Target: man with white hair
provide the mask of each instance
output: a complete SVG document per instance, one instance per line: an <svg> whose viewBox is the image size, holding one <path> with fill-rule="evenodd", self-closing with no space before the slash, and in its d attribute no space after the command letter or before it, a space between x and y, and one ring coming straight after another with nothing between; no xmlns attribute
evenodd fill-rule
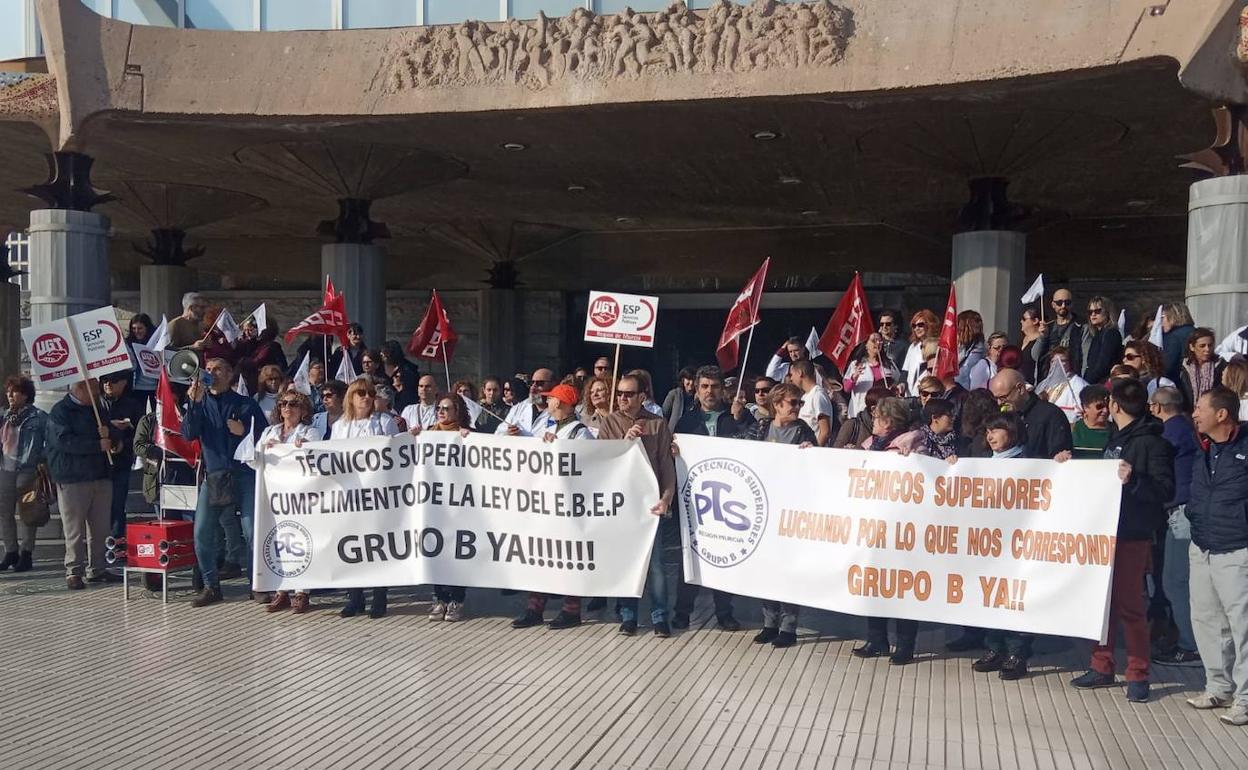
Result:
<svg viewBox="0 0 1248 770"><path fill-rule="evenodd" d="M187 292L182 299L183 314L169 322L170 348L189 348L199 349L202 345L204 316L207 310L207 302L197 292Z"/></svg>

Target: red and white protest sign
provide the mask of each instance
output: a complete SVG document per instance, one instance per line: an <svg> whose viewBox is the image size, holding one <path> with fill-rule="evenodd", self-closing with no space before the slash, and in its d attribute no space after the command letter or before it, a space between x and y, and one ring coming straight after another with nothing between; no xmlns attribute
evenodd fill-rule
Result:
<svg viewBox="0 0 1248 770"><path fill-rule="evenodd" d="M67 380L83 377L80 367L85 367L86 377L98 377L115 372L129 370L133 367L114 308L108 306L37 326L23 328L22 335L35 381L41 387L55 387Z"/></svg>
<svg viewBox="0 0 1248 770"><path fill-rule="evenodd" d="M641 347L653 347L657 322L658 297L609 292L591 291L586 318L584 340L588 342L602 342Z"/></svg>

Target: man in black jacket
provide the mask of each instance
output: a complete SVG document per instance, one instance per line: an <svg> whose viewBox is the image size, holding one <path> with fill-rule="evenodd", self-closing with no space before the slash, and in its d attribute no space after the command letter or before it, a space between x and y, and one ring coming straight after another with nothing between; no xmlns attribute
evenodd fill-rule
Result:
<svg viewBox="0 0 1248 770"><path fill-rule="evenodd" d="M1148 412L1148 394L1144 385L1133 379L1122 379L1113 384L1109 405L1110 415L1117 428L1106 446L1104 458L1118 460L1118 476L1123 484L1112 578L1107 644L1094 646L1089 671L1071 681L1074 687L1083 689L1115 685L1115 667L1114 656L1116 625L1121 620L1127 649L1127 699L1132 702L1146 702L1149 696L1150 635L1142 587L1149 567L1153 535L1166 520L1165 504L1174 496L1174 449L1163 436L1163 424Z"/></svg>
<svg viewBox="0 0 1248 770"><path fill-rule="evenodd" d="M57 486L59 507L65 536L65 560L67 587L71 590L85 589L84 574L88 582L104 582L113 579L105 570L105 539L109 533L112 486L110 479L109 455L115 450L108 427L97 424L91 403L98 393L97 380L73 384L66 396L51 408L47 422L46 443L49 473Z"/></svg>
<svg viewBox="0 0 1248 770"><path fill-rule="evenodd" d="M1053 320L1040 324L1041 336L1034 344L1033 353L1035 360L1040 362L1041 371L1037 375L1037 383L1048 374L1047 354L1052 348L1060 346L1068 349L1072 365L1072 372L1082 371L1082 336L1084 328L1073 312L1073 300L1071 292L1066 288L1055 290L1050 304L1054 315Z"/></svg>
<svg viewBox="0 0 1248 770"><path fill-rule="evenodd" d="M1001 406L1007 406L1020 415L1026 430L1025 455L1030 458L1042 459L1053 458L1061 452L1073 450L1073 439L1069 420L1057 406L1041 399L1028 389L1025 378L1018 370L1003 369L989 381L989 391Z"/></svg>
<svg viewBox="0 0 1248 770"><path fill-rule="evenodd" d="M1193 630L1206 674L1205 692L1186 701L1196 709L1231 708L1219 717L1225 724L1248 726L1248 423L1238 422L1239 395L1220 386L1199 397L1193 416L1198 432L1203 435L1201 452L1195 457L1190 497L1185 511L1191 523L1190 572L1190 605Z"/></svg>
<svg viewBox="0 0 1248 770"><path fill-rule="evenodd" d="M734 438L739 437L754 423L754 419L745 408L744 398L735 400L730 409L726 402L723 373L717 366L703 366L697 370L695 378L695 406L680 419L673 433ZM678 629L687 628L700 585L686 583L682 559L678 589L671 626ZM740 623L733 617L732 594L717 590L712 590L719 627L729 631L740 630Z"/></svg>

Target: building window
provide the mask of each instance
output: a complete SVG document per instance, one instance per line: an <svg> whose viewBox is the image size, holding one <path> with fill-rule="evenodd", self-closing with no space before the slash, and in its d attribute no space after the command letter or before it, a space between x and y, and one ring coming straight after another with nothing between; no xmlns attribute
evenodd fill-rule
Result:
<svg viewBox="0 0 1248 770"><path fill-rule="evenodd" d="M261 29L266 30L295 30L330 29L335 27L334 4L327 0L261 0Z"/></svg>
<svg viewBox="0 0 1248 770"><path fill-rule="evenodd" d="M178 27L180 20L180 10L178 0L115 0L115 18L129 23L155 26Z"/></svg>
<svg viewBox="0 0 1248 770"><path fill-rule="evenodd" d="M421 22L419 11L423 0L343 0L343 15L342 24L343 28L373 28L415 26Z"/></svg>
<svg viewBox="0 0 1248 770"><path fill-rule="evenodd" d="M190 28L220 30L255 30L254 0L185 0L185 27Z"/></svg>
<svg viewBox="0 0 1248 770"><path fill-rule="evenodd" d="M18 231L13 231L8 234L4 240L7 263L14 270L23 271L21 275L13 277L10 282L15 283L24 291L29 291L29 276L26 272L29 268L29 239L26 233Z"/></svg>
<svg viewBox="0 0 1248 770"><path fill-rule="evenodd" d="M454 24L469 20L500 21L500 5L499 0L427 0L425 24L429 25L446 24Z"/></svg>

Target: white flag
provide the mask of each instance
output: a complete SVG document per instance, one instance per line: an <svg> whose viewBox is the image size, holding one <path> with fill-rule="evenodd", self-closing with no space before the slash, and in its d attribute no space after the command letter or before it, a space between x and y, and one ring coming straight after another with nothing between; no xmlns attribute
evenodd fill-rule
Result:
<svg viewBox="0 0 1248 770"><path fill-rule="evenodd" d="M241 337L241 330L230 314L228 310L223 308L217 318L214 324L214 328L221 331L227 342L232 344Z"/></svg>
<svg viewBox="0 0 1248 770"><path fill-rule="evenodd" d="M255 427L254 417L247 432L242 438L233 456L233 459L244 464L251 464L255 462L256 456L256 450L254 433Z"/></svg>
<svg viewBox="0 0 1248 770"><path fill-rule="evenodd" d="M1046 378L1035 386L1034 393L1042 393L1047 392L1064 384L1069 384L1070 377L1060 357L1054 357L1052 360L1052 365Z"/></svg>
<svg viewBox="0 0 1248 770"><path fill-rule="evenodd" d="M170 340L167 317L163 313L161 322L149 338L146 347L153 352L160 353L168 347Z"/></svg>
<svg viewBox="0 0 1248 770"><path fill-rule="evenodd" d="M250 397L250 394L243 377L239 376L234 386L233 390L240 395L244 397Z"/></svg>
<svg viewBox="0 0 1248 770"><path fill-rule="evenodd" d="M339 367L335 375L336 379L347 384L353 383L358 376L354 368L348 349L340 349L342 354L342 359Z"/></svg>
<svg viewBox="0 0 1248 770"><path fill-rule="evenodd" d="M1248 355L1248 326L1241 326L1223 339L1215 348L1215 352L1224 360L1229 361L1236 355Z"/></svg>
<svg viewBox="0 0 1248 770"><path fill-rule="evenodd" d="M261 303L251 314L250 316L254 321L258 331L263 332L267 327L267 309L265 303Z"/></svg>
<svg viewBox="0 0 1248 770"><path fill-rule="evenodd" d="M1042 300L1044 296L1044 291L1043 275L1041 272L1026 293L1022 296L1020 301L1024 304L1034 302L1038 300Z"/></svg>
<svg viewBox="0 0 1248 770"><path fill-rule="evenodd" d="M309 375L310 361L310 350L305 355L292 379L293 384L298 391L306 395L310 395L312 391Z"/></svg>
<svg viewBox="0 0 1248 770"><path fill-rule="evenodd" d="M482 406L475 400L467 398L462 399L468 411L469 420L468 421L468 427L474 426L482 411Z"/></svg>
<svg viewBox="0 0 1248 770"><path fill-rule="evenodd" d="M809 357L812 361L820 355L820 350L818 346L820 335L813 325L805 345Z"/></svg>
<svg viewBox="0 0 1248 770"><path fill-rule="evenodd" d="M1148 341L1159 348L1162 348L1163 342L1163 306L1159 305L1156 311L1153 327L1151 329Z"/></svg>
<svg viewBox="0 0 1248 770"><path fill-rule="evenodd" d="M1126 313L1125 308L1120 310L1120 314L1117 323L1117 327L1122 337L1126 338Z"/></svg>

